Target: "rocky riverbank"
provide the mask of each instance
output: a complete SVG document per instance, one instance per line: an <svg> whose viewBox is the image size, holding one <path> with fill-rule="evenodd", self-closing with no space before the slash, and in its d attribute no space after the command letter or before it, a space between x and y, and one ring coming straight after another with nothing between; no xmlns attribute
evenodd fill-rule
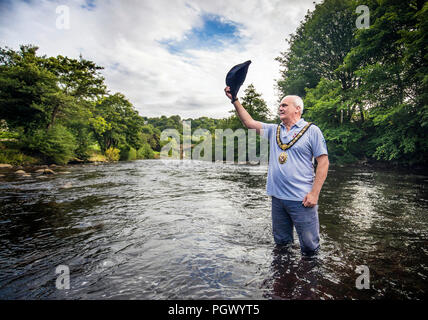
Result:
<svg viewBox="0 0 428 320"><path fill-rule="evenodd" d="M47 179L50 175L65 174L72 173L68 171L66 166L60 166L53 164L49 165L42 165L20 166L13 166L9 164L0 164L0 178L11 176L24 178L33 177L40 179Z"/></svg>

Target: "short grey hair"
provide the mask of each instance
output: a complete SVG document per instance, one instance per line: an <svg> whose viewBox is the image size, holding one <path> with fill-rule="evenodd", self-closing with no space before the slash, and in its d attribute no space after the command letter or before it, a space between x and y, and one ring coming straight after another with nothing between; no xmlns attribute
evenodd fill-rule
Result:
<svg viewBox="0 0 428 320"><path fill-rule="evenodd" d="M304 109L304 105L303 101L300 96L294 95L288 95L286 96L282 99L282 100L288 97L292 98L293 100L294 105L297 107L299 106L301 109L301 114L303 114Z"/></svg>

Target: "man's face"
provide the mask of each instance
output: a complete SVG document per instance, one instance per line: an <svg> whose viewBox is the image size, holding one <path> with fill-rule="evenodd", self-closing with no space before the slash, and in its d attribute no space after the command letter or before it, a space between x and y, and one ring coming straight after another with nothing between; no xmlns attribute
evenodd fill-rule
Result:
<svg viewBox="0 0 428 320"><path fill-rule="evenodd" d="M291 97L285 97L281 102L279 106L279 116L281 121L294 119L293 118L297 113L298 109L294 104L293 98Z"/></svg>

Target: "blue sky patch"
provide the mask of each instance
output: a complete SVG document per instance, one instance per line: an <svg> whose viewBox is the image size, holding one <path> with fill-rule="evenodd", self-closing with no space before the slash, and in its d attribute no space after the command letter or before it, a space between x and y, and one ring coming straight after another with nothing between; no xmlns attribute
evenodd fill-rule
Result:
<svg viewBox="0 0 428 320"><path fill-rule="evenodd" d="M81 7L90 11L95 9L96 5L96 3L95 5L96 0L85 0L85 4L81 5Z"/></svg>
<svg viewBox="0 0 428 320"><path fill-rule="evenodd" d="M186 50L195 49L221 50L227 45L237 44L243 39L239 34L239 29L240 25L230 20L226 20L220 16L211 14L206 14L202 15L203 27L194 27L187 33L185 35L184 39L180 41L170 40L163 40L158 42L166 47L169 52L175 54L183 54Z"/></svg>

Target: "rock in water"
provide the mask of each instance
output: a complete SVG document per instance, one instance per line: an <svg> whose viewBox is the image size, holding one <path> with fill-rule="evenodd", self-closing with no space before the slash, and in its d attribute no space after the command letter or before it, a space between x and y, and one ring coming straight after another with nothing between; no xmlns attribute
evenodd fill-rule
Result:
<svg viewBox="0 0 428 320"><path fill-rule="evenodd" d="M14 172L16 173L14 174L18 174L23 175L27 173L23 170L18 170Z"/></svg>
<svg viewBox="0 0 428 320"><path fill-rule="evenodd" d="M53 170L49 169L45 169L44 172L44 174L56 174Z"/></svg>

